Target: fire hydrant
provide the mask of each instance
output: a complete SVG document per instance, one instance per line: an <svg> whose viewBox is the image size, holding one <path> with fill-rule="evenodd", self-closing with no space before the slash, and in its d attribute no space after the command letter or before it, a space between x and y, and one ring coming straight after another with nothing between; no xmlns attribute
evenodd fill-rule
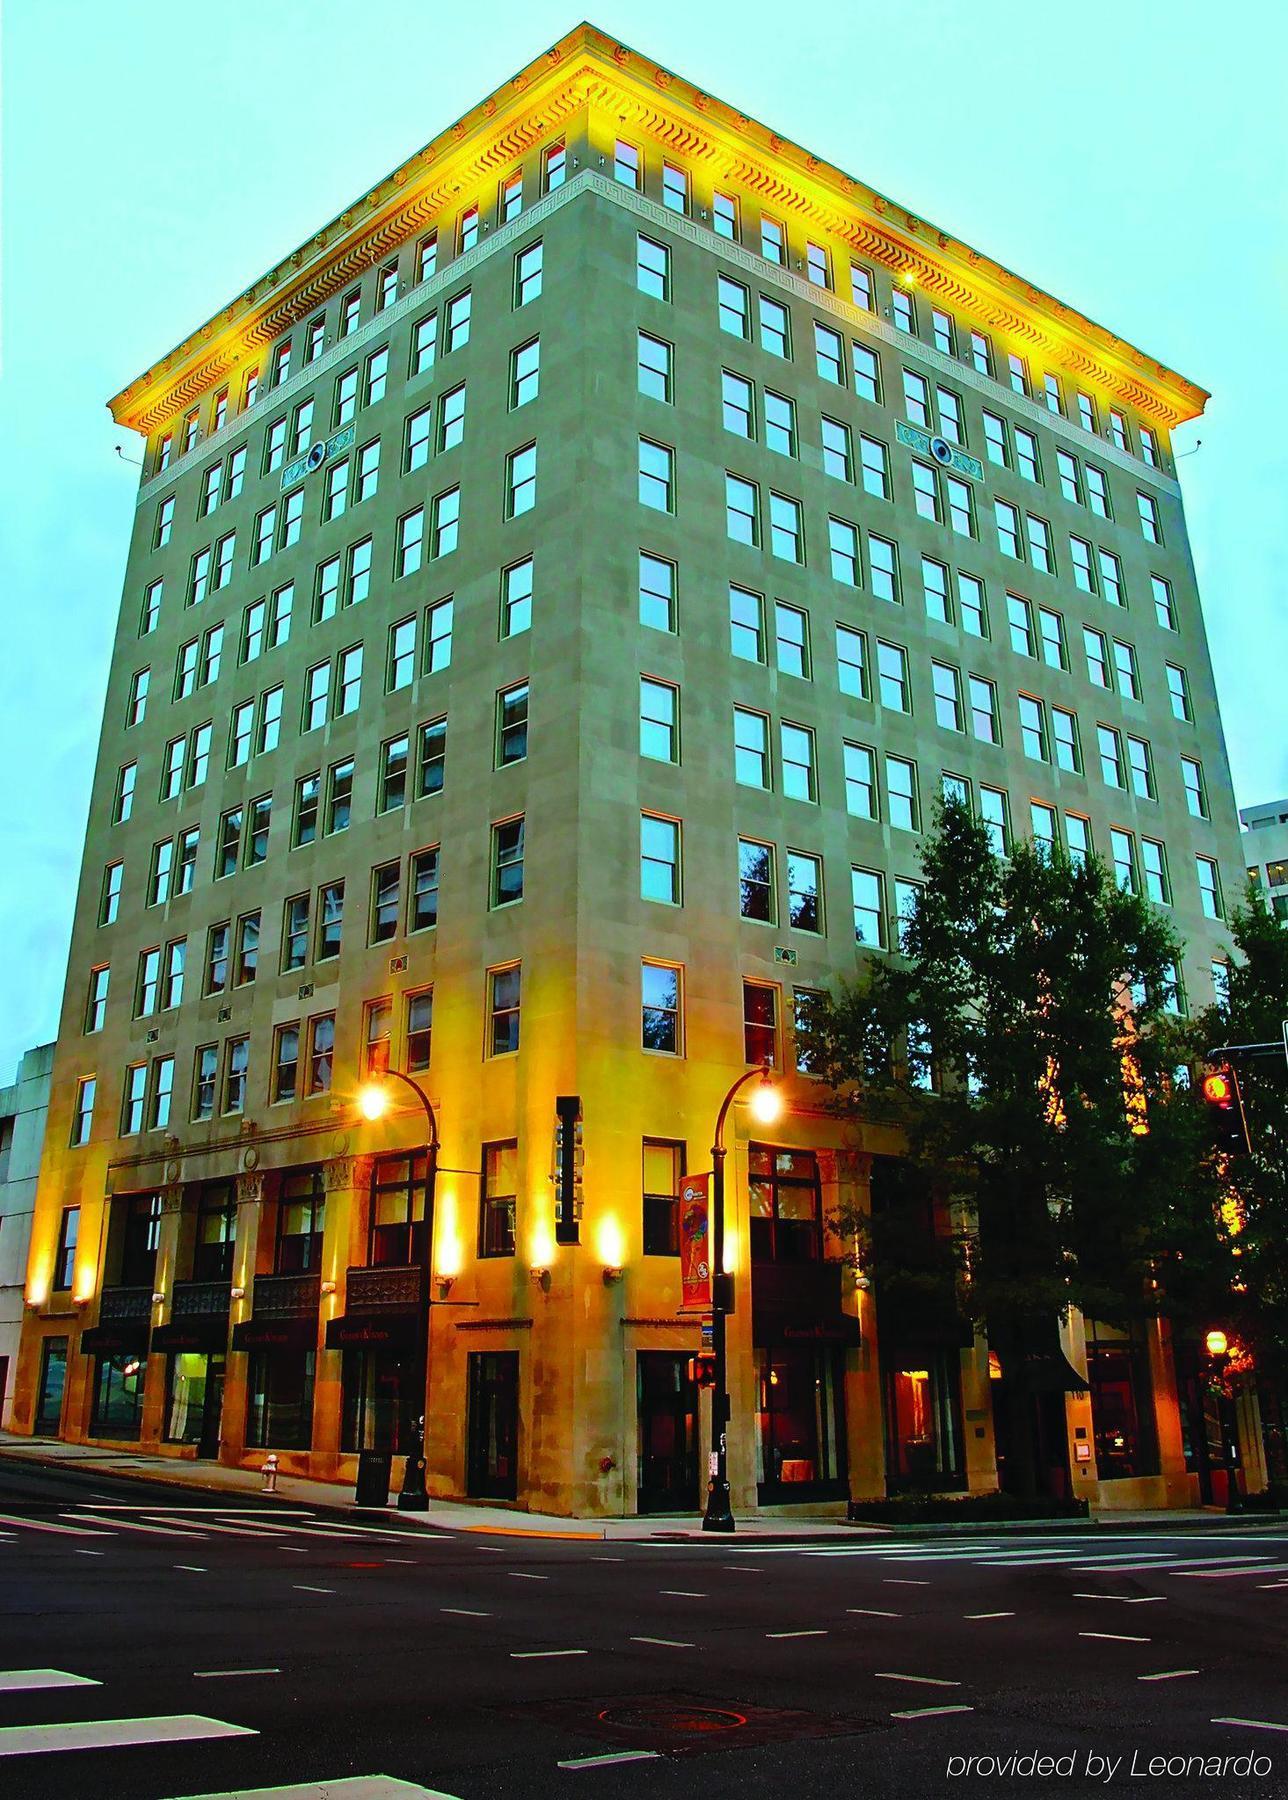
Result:
<svg viewBox="0 0 1288 1800"><path fill-rule="evenodd" d="M262 1493L275 1493L277 1489L278 1457L275 1453L271 1453L266 1459L262 1467Z"/></svg>

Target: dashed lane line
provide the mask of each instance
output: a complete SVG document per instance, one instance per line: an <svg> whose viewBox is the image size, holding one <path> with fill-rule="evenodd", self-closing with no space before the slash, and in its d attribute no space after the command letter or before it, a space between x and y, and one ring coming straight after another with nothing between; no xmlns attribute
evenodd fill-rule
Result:
<svg viewBox="0 0 1288 1800"><path fill-rule="evenodd" d="M690 1642L647 1636L633 1636L630 1641L654 1646L680 1648L693 1648L697 1646Z"/></svg>
<svg viewBox="0 0 1288 1800"><path fill-rule="evenodd" d="M494 1616L486 1610L441 1606L439 1611L450 1615L484 1618L488 1618Z"/></svg>
<svg viewBox="0 0 1288 1800"><path fill-rule="evenodd" d="M204 1573L209 1572L205 1566L178 1564L172 1566L177 1570L188 1572Z"/></svg>
<svg viewBox="0 0 1288 1800"><path fill-rule="evenodd" d="M1078 1635L1084 1638L1111 1641L1118 1641L1136 1643L1148 1643L1152 1640L1147 1636L1094 1631L1080 1631Z"/></svg>
<svg viewBox="0 0 1288 1800"><path fill-rule="evenodd" d="M1014 1611L993 1611L967 1615L963 1615L964 1619L975 1621L1003 1618L1012 1618L1016 1616Z"/></svg>
<svg viewBox="0 0 1288 1800"><path fill-rule="evenodd" d="M707 1593L690 1590L670 1590L664 1589L658 1591L662 1596L675 1597L708 1598Z"/></svg>
<svg viewBox="0 0 1288 1800"><path fill-rule="evenodd" d="M1177 1670L1157 1672L1138 1676L1138 1680L1144 1682L1154 1682L1163 1681L1198 1675L1202 1672L1197 1669L1181 1669Z"/></svg>
<svg viewBox="0 0 1288 1800"><path fill-rule="evenodd" d="M909 1720L955 1714L974 1712L973 1706L961 1704L947 1706L915 1709L892 1712L890 1716L898 1719Z"/></svg>
<svg viewBox="0 0 1288 1800"><path fill-rule="evenodd" d="M1288 1732L1288 1724L1235 1717L1221 1717L1212 1719L1211 1723L1266 1730L1278 1732Z"/></svg>
<svg viewBox="0 0 1288 1800"><path fill-rule="evenodd" d="M232 1669L193 1671L193 1679L206 1679L274 1676L282 1674L280 1667L263 1667Z"/></svg>
<svg viewBox="0 0 1288 1800"><path fill-rule="evenodd" d="M815 1628L778 1632L768 1632L764 1634L766 1639L773 1640L793 1639L829 1635L826 1628Z"/></svg>
<svg viewBox="0 0 1288 1800"><path fill-rule="evenodd" d="M659 1759L661 1752L654 1750L625 1750L619 1752L580 1758L559 1760L557 1767L570 1770L603 1768L607 1766L646 1760Z"/></svg>
<svg viewBox="0 0 1288 1800"><path fill-rule="evenodd" d="M961 1681L926 1677L903 1673L884 1671L875 1671L874 1676L878 1679L887 1679L906 1683L948 1688L956 1688L962 1686Z"/></svg>
<svg viewBox="0 0 1288 1800"><path fill-rule="evenodd" d="M886 1609L851 1607L846 1609L847 1613L856 1615L889 1618L902 1618L902 1614Z"/></svg>
<svg viewBox="0 0 1288 1800"><path fill-rule="evenodd" d="M540 1651L518 1652L509 1652L510 1658L517 1660L528 1660L558 1658L576 1656L584 1656L590 1653L586 1650L581 1648L569 1648Z"/></svg>
<svg viewBox="0 0 1288 1800"><path fill-rule="evenodd" d="M313 1593L331 1595L335 1594L337 1590L332 1589L328 1587L316 1586L305 1584L293 1584L295 1591L303 1591Z"/></svg>

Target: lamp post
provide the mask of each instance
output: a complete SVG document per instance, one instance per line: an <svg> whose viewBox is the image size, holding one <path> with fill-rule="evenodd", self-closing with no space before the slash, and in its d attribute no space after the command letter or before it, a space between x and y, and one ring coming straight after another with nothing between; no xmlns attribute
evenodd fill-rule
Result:
<svg viewBox="0 0 1288 1800"><path fill-rule="evenodd" d="M714 1367L711 1420L714 1471L709 1480L707 1505L703 1517L703 1531L729 1533L735 1531L728 1476L727 1429L730 1417L726 1346L726 1319L730 1306L732 1279L724 1273L724 1176L726 1151L723 1139L726 1119L733 1100L745 1084L759 1079L760 1085L751 1099L753 1114L760 1123L773 1123L782 1111L781 1097L771 1080L771 1065L767 1062L759 1069L749 1071L735 1080L723 1099L717 1118L712 1149L712 1343Z"/></svg>
<svg viewBox="0 0 1288 1800"><path fill-rule="evenodd" d="M1226 1513L1231 1514L1239 1511L1235 1463L1227 1437L1221 1403L1225 1396L1226 1374L1230 1358L1230 1348L1227 1334L1218 1328L1209 1331L1206 1336L1205 1345L1213 1364L1219 1386L1216 1391L1217 1419L1221 1442L1222 1462L1226 1478ZM1237 1431L1237 1411L1232 1422Z"/></svg>
<svg viewBox="0 0 1288 1800"><path fill-rule="evenodd" d="M412 1392L418 1407L398 1502L398 1510L428 1511L426 1477L425 1436L429 1359L430 1287L432 1276L434 1201L439 1145L437 1120L431 1102L419 1084L404 1072L390 1068L381 1071L381 1080L371 1082L359 1093L359 1108L365 1118L374 1122L388 1111L390 1097L380 1081L396 1079L415 1094L423 1109L427 1126L424 1223L417 1345ZM414 1219L408 1219L409 1233L414 1232Z"/></svg>

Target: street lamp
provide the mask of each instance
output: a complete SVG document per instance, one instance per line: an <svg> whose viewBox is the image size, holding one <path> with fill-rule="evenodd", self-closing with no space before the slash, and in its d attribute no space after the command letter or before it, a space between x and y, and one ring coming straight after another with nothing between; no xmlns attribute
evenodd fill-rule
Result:
<svg viewBox="0 0 1288 1800"><path fill-rule="evenodd" d="M727 1430L729 1415L726 1345L726 1316L729 1309L731 1278L724 1274L724 1172L726 1151L723 1139L726 1116L736 1095L748 1082L759 1081L750 1099L750 1111L759 1124L773 1124L782 1112L782 1096L774 1085L768 1061L762 1068L750 1071L737 1078L726 1093L718 1113L712 1149L712 1293L714 1382L712 1392L712 1435L714 1470L709 1480L707 1504L703 1519L703 1531L729 1533L735 1531L728 1476Z"/></svg>
<svg viewBox="0 0 1288 1800"><path fill-rule="evenodd" d="M1221 1402L1225 1395L1230 1349L1228 1336L1223 1330L1216 1328L1206 1334L1205 1345L1214 1367L1218 1384L1214 1395L1216 1402L1218 1430L1220 1434L1223 1467L1226 1477L1226 1513L1236 1513L1239 1509L1235 1466L1232 1448L1227 1436ZM1237 1431L1237 1411L1232 1421Z"/></svg>
<svg viewBox="0 0 1288 1800"><path fill-rule="evenodd" d="M414 1093L423 1108L427 1127L424 1226L417 1343L412 1393L420 1402L397 1504L399 1510L428 1511L425 1453L424 1449L429 1363L430 1289L432 1267L434 1200L439 1147L437 1120L430 1100L416 1081L398 1069L381 1070L380 1079L369 1081L358 1093L358 1109L364 1118L373 1122L387 1114L391 1096L383 1083L389 1080L399 1081ZM409 1234L414 1228L414 1219L408 1218Z"/></svg>

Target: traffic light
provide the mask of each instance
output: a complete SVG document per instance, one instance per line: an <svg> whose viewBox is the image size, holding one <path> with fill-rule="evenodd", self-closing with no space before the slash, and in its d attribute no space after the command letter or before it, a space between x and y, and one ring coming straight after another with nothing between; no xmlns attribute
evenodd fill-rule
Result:
<svg viewBox="0 0 1288 1800"><path fill-rule="evenodd" d="M690 1357L688 1364L688 1379L697 1387L712 1387L715 1382L715 1356L707 1354Z"/></svg>
<svg viewBox="0 0 1288 1800"><path fill-rule="evenodd" d="M1222 1065L1203 1076L1202 1091L1215 1146L1226 1154L1240 1155L1250 1153L1250 1144L1237 1075L1229 1065Z"/></svg>

